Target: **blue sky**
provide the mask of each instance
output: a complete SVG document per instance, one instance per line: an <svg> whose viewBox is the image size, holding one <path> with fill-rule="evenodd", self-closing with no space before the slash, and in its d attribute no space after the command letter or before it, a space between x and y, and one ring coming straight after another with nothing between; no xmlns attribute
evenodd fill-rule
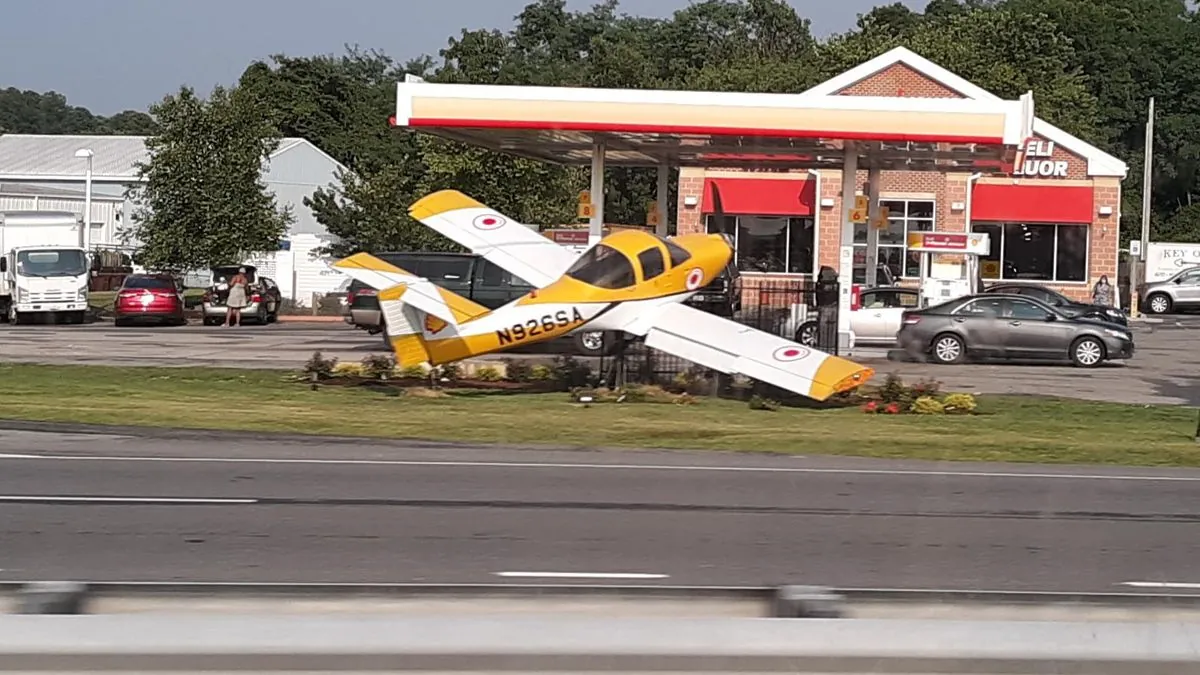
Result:
<svg viewBox="0 0 1200 675"><path fill-rule="evenodd" d="M232 84L250 62L279 52L295 55L342 52L344 44L357 44L364 49L378 48L400 61L424 53L434 53L463 28L508 27L527 0L38 0L34 2L5 2L0 27L0 87L61 92L73 103L105 116L126 109L142 109L184 83L206 93L214 84ZM856 15L885 0L788 0L811 19L815 34L823 35L852 28ZM687 0L622 0L620 9L629 14L664 16L688 4ZM568 0L570 9L587 9L593 0ZM927 0L902 0L913 9L923 8Z"/></svg>

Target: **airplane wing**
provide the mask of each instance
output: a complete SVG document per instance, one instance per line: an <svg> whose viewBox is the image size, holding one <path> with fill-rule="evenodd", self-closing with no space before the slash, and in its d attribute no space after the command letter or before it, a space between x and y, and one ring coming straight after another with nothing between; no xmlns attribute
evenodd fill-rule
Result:
<svg viewBox="0 0 1200 675"><path fill-rule="evenodd" d="M874 374L874 369L853 362L682 304L673 304L664 307L651 321L644 338L647 347L670 353L708 368L731 374L738 374L822 401L839 392L847 391L867 382Z"/></svg>
<svg viewBox="0 0 1200 675"><path fill-rule="evenodd" d="M411 216L425 225L538 288L543 287L558 279L577 258L577 254L547 238L528 226L505 216L456 190L443 190L426 196L414 203L409 210Z"/></svg>

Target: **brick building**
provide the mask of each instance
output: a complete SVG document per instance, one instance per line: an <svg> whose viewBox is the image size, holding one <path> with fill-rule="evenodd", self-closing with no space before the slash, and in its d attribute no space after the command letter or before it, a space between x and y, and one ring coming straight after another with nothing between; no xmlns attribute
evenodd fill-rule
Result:
<svg viewBox="0 0 1200 675"><path fill-rule="evenodd" d="M993 248L982 264L983 278L1043 283L1073 298L1087 298L1095 281L1106 274L1115 284L1119 249L1120 183L1128 171L1124 162L1039 119L1033 123L1034 139L1023 148L1011 172L882 171L879 202L889 210L889 227L879 233L879 260L906 284L918 276L919 257L905 249L906 233L914 231L987 232ZM743 274L790 277L810 274L821 266L838 267L842 207L840 170L751 171L684 167L680 173L677 231L681 233L705 231L730 233L737 241L736 263ZM999 100L996 96L904 48L897 48L804 93L805 97L870 96ZM865 280L867 224L856 226L855 283ZM858 171L858 185L867 184L867 170ZM720 206L713 196L719 190Z"/></svg>

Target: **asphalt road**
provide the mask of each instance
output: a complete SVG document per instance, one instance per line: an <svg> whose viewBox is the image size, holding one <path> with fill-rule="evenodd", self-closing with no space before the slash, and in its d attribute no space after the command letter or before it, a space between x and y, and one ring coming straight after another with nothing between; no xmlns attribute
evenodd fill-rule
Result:
<svg viewBox="0 0 1200 675"><path fill-rule="evenodd" d="M869 587L1098 591L1140 590L1125 582L1200 583L1199 472L901 462L680 452L527 451L450 445L291 440L251 441L225 435L102 436L0 431L0 580L22 580L527 583L538 582L745 585L803 583Z"/></svg>
<svg viewBox="0 0 1200 675"><path fill-rule="evenodd" d="M124 365L186 365L242 367L299 368L317 349L344 362L359 362L365 355L383 352L382 340L340 323L284 324L230 328L194 326L174 328L116 328L109 324L74 326L0 326L0 361ZM1199 316L1169 317L1162 324L1135 324L1138 353L1130 361L1085 371L1066 365L1031 365L1009 364L945 366L888 361L884 349L861 349L852 357L876 367L880 377L893 371L910 380L931 376L943 382L946 388L977 393L1036 393L1129 403L1200 405L1200 354L1194 347L1200 324ZM548 358L548 346L539 351L507 353L486 358Z"/></svg>

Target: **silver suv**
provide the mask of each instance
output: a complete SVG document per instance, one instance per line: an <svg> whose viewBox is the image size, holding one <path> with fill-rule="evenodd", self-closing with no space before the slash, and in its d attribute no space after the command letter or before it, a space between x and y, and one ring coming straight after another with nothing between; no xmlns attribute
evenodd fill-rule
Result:
<svg viewBox="0 0 1200 675"><path fill-rule="evenodd" d="M1146 284L1139 299L1139 306L1149 313L1162 314L1184 309L1192 309L1200 307L1200 266L1194 266L1182 270L1167 279Z"/></svg>

